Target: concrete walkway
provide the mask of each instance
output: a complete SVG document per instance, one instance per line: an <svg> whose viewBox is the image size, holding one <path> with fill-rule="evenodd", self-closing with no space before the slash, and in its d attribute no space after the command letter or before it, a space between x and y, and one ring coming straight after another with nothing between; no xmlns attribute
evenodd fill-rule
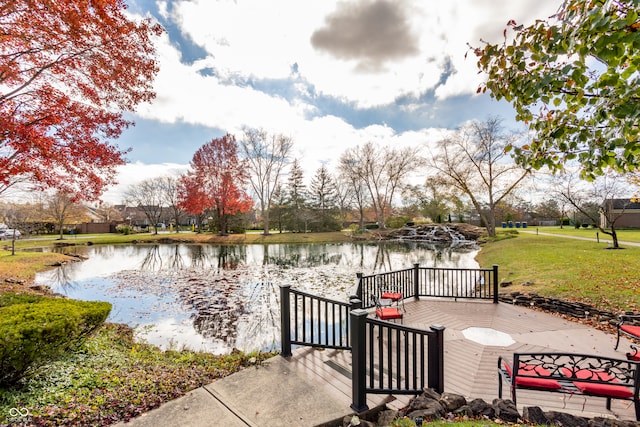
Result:
<svg viewBox="0 0 640 427"><path fill-rule="evenodd" d="M120 423L116 426L147 427L176 426L195 427L209 427L213 426L244 427L314 426L341 418L351 412L350 408L329 393L321 382L311 380L291 366L291 362L284 358L277 356L254 368L247 368L239 372L192 391L186 395L163 405L126 423Z"/></svg>
<svg viewBox="0 0 640 427"><path fill-rule="evenodd" d="M564 235L560 234L550 233L535 231L530 229L526 230L520 229L519 232L540 235L558 237L574 239L579 240L599 242L605 244L612 245L611 237L607 235L603 234L599 239L579 236ZM640 246L640 243L636 242L621 241L619 240L618 242L620 246Z"/></svg>

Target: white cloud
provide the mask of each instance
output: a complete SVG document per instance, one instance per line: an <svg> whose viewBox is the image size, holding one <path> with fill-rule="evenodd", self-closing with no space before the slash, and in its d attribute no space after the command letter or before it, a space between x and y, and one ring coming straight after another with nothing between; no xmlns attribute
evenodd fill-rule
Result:
<svg viewBox="0 0 640 427"><path fill-rule="evenodd" d="M503 29L510 18L525 23L548 16L556 10L561 1L456 0L448 2L422 2L418 0L351 0L347 1L253 0L183 0L157 3L159 14L179 27L183 37L204 49L206 57L190 63L185 61L175 42L165 33L157 43L160 71L155 82L157 97L151 104L139 106L139 117L165 123L203 125L240 136L242 127L263 128L274 133L283 133L295 138L294 157L299 157L308 179L322 163L334 166L346 148L370 141L386 144L414 146L423 145L438 138L446 129L395 129L393 124L362 119L359 125L351 124L353 109L345 106L346 113L327 109L326 96L335 97L336 104L383 108L405 117L420 114L427 120L437 121L440 103L448 97L474 95L482 76L477 73L473 54L465 59L469 44L480 44L480 38L494 42L500 41ZM345 51L314 47L311 42L315 31L328 28L337 11L357 20L361 12L375 3L383 3L386 8L397 8L396 20L404 29L402 35L411 45L397 57L383 45L373 52ZM164 171L165 165L158 167L136 163L120 169L120 182L125 185ZM250 81L274 82L274 88L265 93ZM436 97L428 107L419 96L433 90ZM363 59L379 60L371 70L362 72ZM119 193L113 189L104 196L114 203L121 202ZM411 96L412 101L400 107L393 107L395 99ZM358 36L365 39L371 26L363 26ZM277 92L278 82L288 91L286 96ZM482 110L477 113L480 120L490 112ZM324 105L313 105L320 100L326 101ZM449 72L444 85L441 79ZM157 141L168 145L172 141Z"/></svg>

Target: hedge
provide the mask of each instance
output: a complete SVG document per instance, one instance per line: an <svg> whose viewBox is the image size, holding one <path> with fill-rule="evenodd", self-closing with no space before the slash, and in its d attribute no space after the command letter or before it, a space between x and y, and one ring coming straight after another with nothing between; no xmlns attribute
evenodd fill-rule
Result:
<svg viewBox="0 0 640 427"><path fill-rule="evenodd" d="M67 351L78 345L88 336L104 323L111 309L111 304L104 302L89 302L58 298L37 298L20 296L16 294L3 294L0 300L0 384L13 384L40 366L59 357Z"/></svg>

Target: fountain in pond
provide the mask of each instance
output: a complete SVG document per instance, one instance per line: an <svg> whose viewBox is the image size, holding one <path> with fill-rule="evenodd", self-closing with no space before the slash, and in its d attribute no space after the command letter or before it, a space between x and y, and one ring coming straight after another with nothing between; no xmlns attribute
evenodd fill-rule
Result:
<svg viewBox="0 0 640 427"><path fill-rule="evenodd" d="M400 229L391 231L384 236L384 240L409 241L417 241L433 243L451 244L455 246L475 245L477 241L484 233L482 228L473 226L468 224L450 224L446 225L438 224L432 224L428 225L406 226Z"/></svg>

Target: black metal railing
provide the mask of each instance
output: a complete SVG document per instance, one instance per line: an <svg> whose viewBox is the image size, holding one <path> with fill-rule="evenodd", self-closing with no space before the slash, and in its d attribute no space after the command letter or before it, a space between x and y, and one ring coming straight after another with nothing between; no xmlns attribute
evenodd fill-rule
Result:
<svg viewBox="0 0 640 427"><path fill-rule="evenodd" d="M367 317L367 310L356 309L351 312L351 334L353 338L352 357L352 409L359 413L367 410L366 397L367 393L380 394L420 394L426 386L440 393L444 392L444 367L443 362L444 352L443 339L445 327L433 324L430 331L422 330Z"/></svg>
<svg viewBox="0 0 640 427"><path fill-rule="evenodd" d="M388 290L395 290L403 294L403 298L434 297L439 297L473 299L488 299L498 304L498 267L473 269L424 267L414 264L414 268L365 276L361 272L357 274L358 284L355 296L361 300L364 308L368 308L374 305L372 297Z"/></svg>
<svg viewBox="0 0 640 427"><path fill-rule="evenodd" d="M291 356L291 345L300 345L323 348L344 349L350 350L349 324L350 320L349 312L353 309L360 308L360 302L346 303L317 296L293 289L288 285L280 285L281 323L282 355L286 357Z"/></svg>
<svg viewBox="0 0 640 427"><path fill-rule="evenodd" d="M436 297L488 299L498 302L498 266L488 269L424 268L415 263L413 268L367 276L357 273L358 284L356 295L352 296L349 303L341 302L291 289L290 285L280 285L282 357L290 357L293 345L352 350L352 408L358 412L368 409L366 403L366 393L399 394L419 394L426 387L442 392L444 388L443 345L444 326L432 325L430 332L367 317L369 313L364 309L374 306L373 296L379 296L386 291L401 293L403 298Z"/></svg>

